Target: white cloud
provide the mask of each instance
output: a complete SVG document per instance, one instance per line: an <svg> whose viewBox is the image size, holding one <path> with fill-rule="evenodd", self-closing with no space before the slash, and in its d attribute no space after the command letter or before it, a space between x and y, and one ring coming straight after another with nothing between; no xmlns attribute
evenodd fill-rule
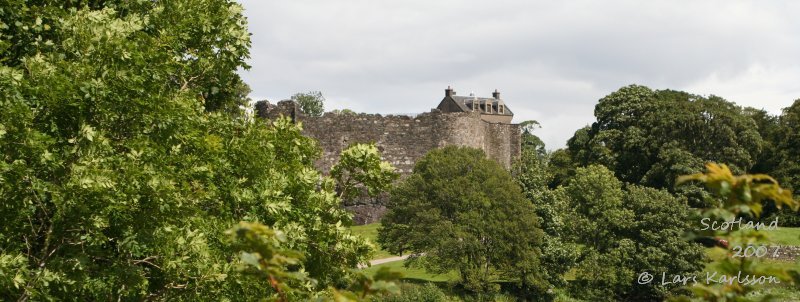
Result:
<svg viewBox="0 0 800 302"><path fill-rule="evenodd" d="M773 114L780 114L782 109L791 105L791 100L800 99L800 86L797 85L797 81L800 77L800 68L783 68L775 66L767 67L755 63L744 72L735 74L721 74L717 72L713 72L705 78L685 88L685 90L704 95L714 94L719 95L742 106L747 106L766 110ZM721 91L725 91L725 95L720 95Z"/></svg>

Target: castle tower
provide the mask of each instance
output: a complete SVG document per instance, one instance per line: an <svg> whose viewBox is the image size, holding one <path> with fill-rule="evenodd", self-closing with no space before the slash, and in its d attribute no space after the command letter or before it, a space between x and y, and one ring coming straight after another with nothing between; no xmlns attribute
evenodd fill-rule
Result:
<svg viewBox="0 0 800 302"><path fill-rule="evenodd" d="M499 123L510 124L513 118L513 112L508 108L500 97L500 92L496 89L492 94L492 98L488 98L478 97L473 94L469 96L457 96L454 90L449 85L445 91L445 96L436 108L444 112L480 112L481 118L485 121L492 123Z"/></svg>

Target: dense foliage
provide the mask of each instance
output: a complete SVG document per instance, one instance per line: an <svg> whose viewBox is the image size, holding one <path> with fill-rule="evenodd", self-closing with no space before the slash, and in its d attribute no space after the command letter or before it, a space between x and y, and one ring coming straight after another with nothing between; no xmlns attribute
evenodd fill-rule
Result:
<svg viewBox="0 0 800 302"><path fill-rule="evenodd" d="M372 301L371 298L381 295L399 294L399 288L395 282L402 276L399 272L392 272L386 267L380 269L372 276L368 276L362 272L355 273L349 286L345 289L329 286L327 290L321 291L314 290L318 281L310 277L302 270L302 260L304 256L301 252L288 249L285 246L287 239L285 233L257 223L240 222L237 226L228 231L236 243L235 248L240 251L240 256L245 271L252 273L265 279L273 290L269 300L282 302L306 300L346 302Z"/></svg>
<svg viewBox="0 0 800 302"><path fill-rule="evenodd" d="M668 290L678 286L674 285L669 287L658 284L641 285L634 282L638 274L644 272L657 272L669 275L691 275L703 269L705 259L702 247L685 239L683 234L690 230L690 211L685 201L677 198L663 190L631 185L624 189L621 182L615 178L612 172L602 166L590 166L585 168L579 168L568 186L560 188L569 199L570 236L583 247L576 271L576 280L572 285L574 295L593 300L659 300L668 295Z"/></svg>
<svg viewBox="0 0 800 302"><path fill-rule="evenodd" d="M552 157L548 154L542 154L539 150L543 144L528 144L522 146L521 155L513 166L511 171L514 178L520 185L526 198L532 203L535 213L541 220L540 225L544 232L542 249L541 267L538 274L553 286L562 287L568 285L564 275L573 268L577 260L579 245L566 241L571 218L568 213L569 205L563 190L550 190L547 185L554 179L548 170L548 160ZM531 141L540 141L536 136L525 130L523 136L529 136Z"/></svg>
<svg viewBox="0 0 800 302"><path fill-rule="evenodd" d="M376 145L373 143L369 144L354 144L341 151L340 161L331 168L330 175L337 183L337 190L341 198L346 200L363 194L371 196L375 196L380 193L388 191L393 183L399 176L392 165L387 162L381 160L381 155Z"/></svg>
<svg viewBox="0 0 800 302"><path fill-rule="evenodd" d="M583 166L591 164L601 164L613 171L618 178L624 182L671 190L675 188L675 179L680 175L699 172L707 161L730 163L737 171L746 171L755 165L764 144L753 119L743 113L743 109L717 96L704 97L673 90L652 90L643 86L631 85L620 89L601 99L595 108L596 122L589 127L578 130L568 143L568 152L573 166Z"/></svg>
<svg viewBox="0 0 800 302"><path fill-rule="evenodd" d="M607 168L597 165L574 169L568 174L562 174L569 184L550 189L556 176L553 166L562 152L540 155L535 145L523 145L521 156L512 169L513 175L523 188L526 196L532 203L538 216L542 219L541 225L545 233L540 274L553 285L568 286L563 276L573 268L576 280L570 283L573 295L591 300L658 300L671 295L670 291L677 286L646 286L632 283L637 274L646 271L656 271L671 274L694 274L702 268L704 257L701 246L690 242L682 235L690 229L690 210L685 199L676 198L667 191L634 185L625 185ZM528 132L523 135L534 136Z"/></svg>
<svg viewBox="0 0 800 302"><path fill-rule="evenodd" d="M537 136L532 133L538 128L542 128L539 122L534 120L530 120L519 123L520 128L522 129L521 138L521 149L526 150L530 150L534 152L538 156L542 157L546 155L546 151L544 142Z"/></svg>
<svg viewBox="0 0 800 302"><path fill-rule="evenodd" d="M769 120L764 124L767 131L768 138L774 147L774 151L769 159L774 164L770 165L765 165L765 172L769 172L775 176L788 187L796 190L800 188L800 100L796 100L793 105L784 109L781 116ZM769 121L773 122L771 125Z"/></svg>
<svg viewBox="0 0 800 302"><path fill-rule="evenodd" d="M546 282L539 277L542 234L533 207L524 197L510 175L498 163L487 158L482 151L463 147L446 147L431 151L417 162L413 173L393 190L388 212L382 221L379 237L380 244L393 253L410 253L420 257L412 257L411 261L417 260L430 271L445 273L452 270L458 271L463 285L470 290L478 292L496 291L498 280L514 280L524 287L541 290L546 288Z"/></svg>
<svg viewBox="0 0 800 302"><path fill-rule="evenodd" d="M185 89L194 92L193 96L201 98L201 104L208 110L224 110L235 113L245 103L249 89L236 72L238 68L248 68L244 61L249 55L250 40L246 21L242 14L242 7L233 1L190 0L161 2L147 1L58 1L46 0L40 1L6 0L0 9L0 61L4 66L25 68L27 60L40 56L46 57L62 56L65 61L75 62L91 60L98 67L94 83L84 83L84 90L79 94L68 94L63 96L65 100L88 95L95 91L109 91L96 86L106 84L107 78L126 79L129 87L102 87L118 89L120 95L127 94L130 100L135 100L147 94L156 94L164 89ZM114 69L123 65L137 68L137 73L125 73L126 69ZM77 14L83 14L86 21L73 17ZM162 87L148 87L143 85L156 84ZM103 11L111 17L100 16ZM63 92L55 89L51 94ZM86 15L90 10L96 13Z"/></svg>
<svg viewBox="0 0 800 302"><path fill-rule="evenodd" d="M262 278L240 274L224 231L242 220L257 221L286 233L284 248L302 253L301 269L322 286L340 284L350 269L366 259L370 247L346 229L351 217L340 206L333 179L321 177L311 163L320 154L314 141L300 134L300 127L283 118L275 121L249 120L240 109L243 100L235 69L245 67L249 38L240 6L230 1L177 1L37 2L15 1L1 10L3 39L0 72L0 272L0 300L43 300L68 297L77 300L186 300L267 297L272 290Z"/></svg>
<svg viewBox="0 0 800 302"><path fill-rule="evenodd" d="M445 292L434 284L430 283L419 285L410 283L402 285L400 293L376 297L373 301L378 302L453 302L457 302L462 300L455 297L448 297Z"/></svg>

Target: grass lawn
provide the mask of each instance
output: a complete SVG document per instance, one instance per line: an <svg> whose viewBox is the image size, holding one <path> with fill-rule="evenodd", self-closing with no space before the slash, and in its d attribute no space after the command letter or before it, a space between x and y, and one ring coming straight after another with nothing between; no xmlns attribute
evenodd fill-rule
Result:
<svg viewBox="0 0 800 302"><path fill-rule="evenodd" d="M370 224L357 226L353 226L350 228L354 235L360 236L366 238L373 243L376 248L376 252L373 256L373 259L379 259L397 256L390 253L381 249L377 242L378 228L380 227L380 223L374 223Z"/></svg>
<svg viewBox="0 0 800 302"><path fill-rule="evenodd" d="M769 245L794 246L800 246L800 228L792 227L779 227L774 230L764 230L758 231L764 234L768 237ZM733 236L738 235L738 232L733 232Z"/></svg>
<svg viewBox="0 0 800 302"><path fill-rule="evenodd" d="M706 250L706 253L712 261L712 262L707 263L703 273L708 272L714 272L718 270L719 261L726 257L727 251L723 249L719 248L710 248ZM768 267L800 270L800 262L792 262L776 260L766 259L760 263Z"/></svg>
<svg viewBox="0 0 800 302"><path fill-rule="evenodd" d="M768 295L774 296L777 300L775 301L800 301L800 291L795 289L784 286L774 286L760 289L747 296L756 300L756 301Z"/></svg>
<svg viewBox="0 0 800 302"><path fill-rule="evenodd" d="M364 272L371 276L379 269L382 267L388 267L393 271L403 273L403 280L413 281L434 282L445 282L458 279L458 275L455 271L445 274L435 274L427 273L423 268L407 268L403 266L404 261L394 261L396 262L391 262L373 266L364 270Z"/></svg>
<svg viewBox="0 0 800 302"><path fill-rule="evenodd" d="M770 242L776 245L783 245L800 246L800 228L779 227L775 230L763 230L769 237Z"/></svg>

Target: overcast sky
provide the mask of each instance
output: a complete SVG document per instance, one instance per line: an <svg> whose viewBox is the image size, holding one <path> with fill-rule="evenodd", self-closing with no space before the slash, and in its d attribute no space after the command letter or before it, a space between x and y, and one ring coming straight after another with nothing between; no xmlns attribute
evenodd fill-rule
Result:
<svg viewBox="0 0 800 302"><path fill-rule="evenodd" d="M452 85L459 95L474 94L489 97L495 88L515 114L514 121L537 120L544 126L537 133L551 149L563 147L575 130L594 121L593 109L599 99L623 86L636 83L659 89L675 89L703 95L714 94L744 106L763 108L776 114L800 97L800 1L587 1L550 1L504 0L484 1L429 0L386 1L364 0L311 1L307 0L272 1L242 1L252 34L251 69L240 73L253 90L251 98L278 101L298 92L320 90L327 99L326 110L348 108L359 112L378 113L416 113L428 111L440 102L448 85Z"/></svg>

